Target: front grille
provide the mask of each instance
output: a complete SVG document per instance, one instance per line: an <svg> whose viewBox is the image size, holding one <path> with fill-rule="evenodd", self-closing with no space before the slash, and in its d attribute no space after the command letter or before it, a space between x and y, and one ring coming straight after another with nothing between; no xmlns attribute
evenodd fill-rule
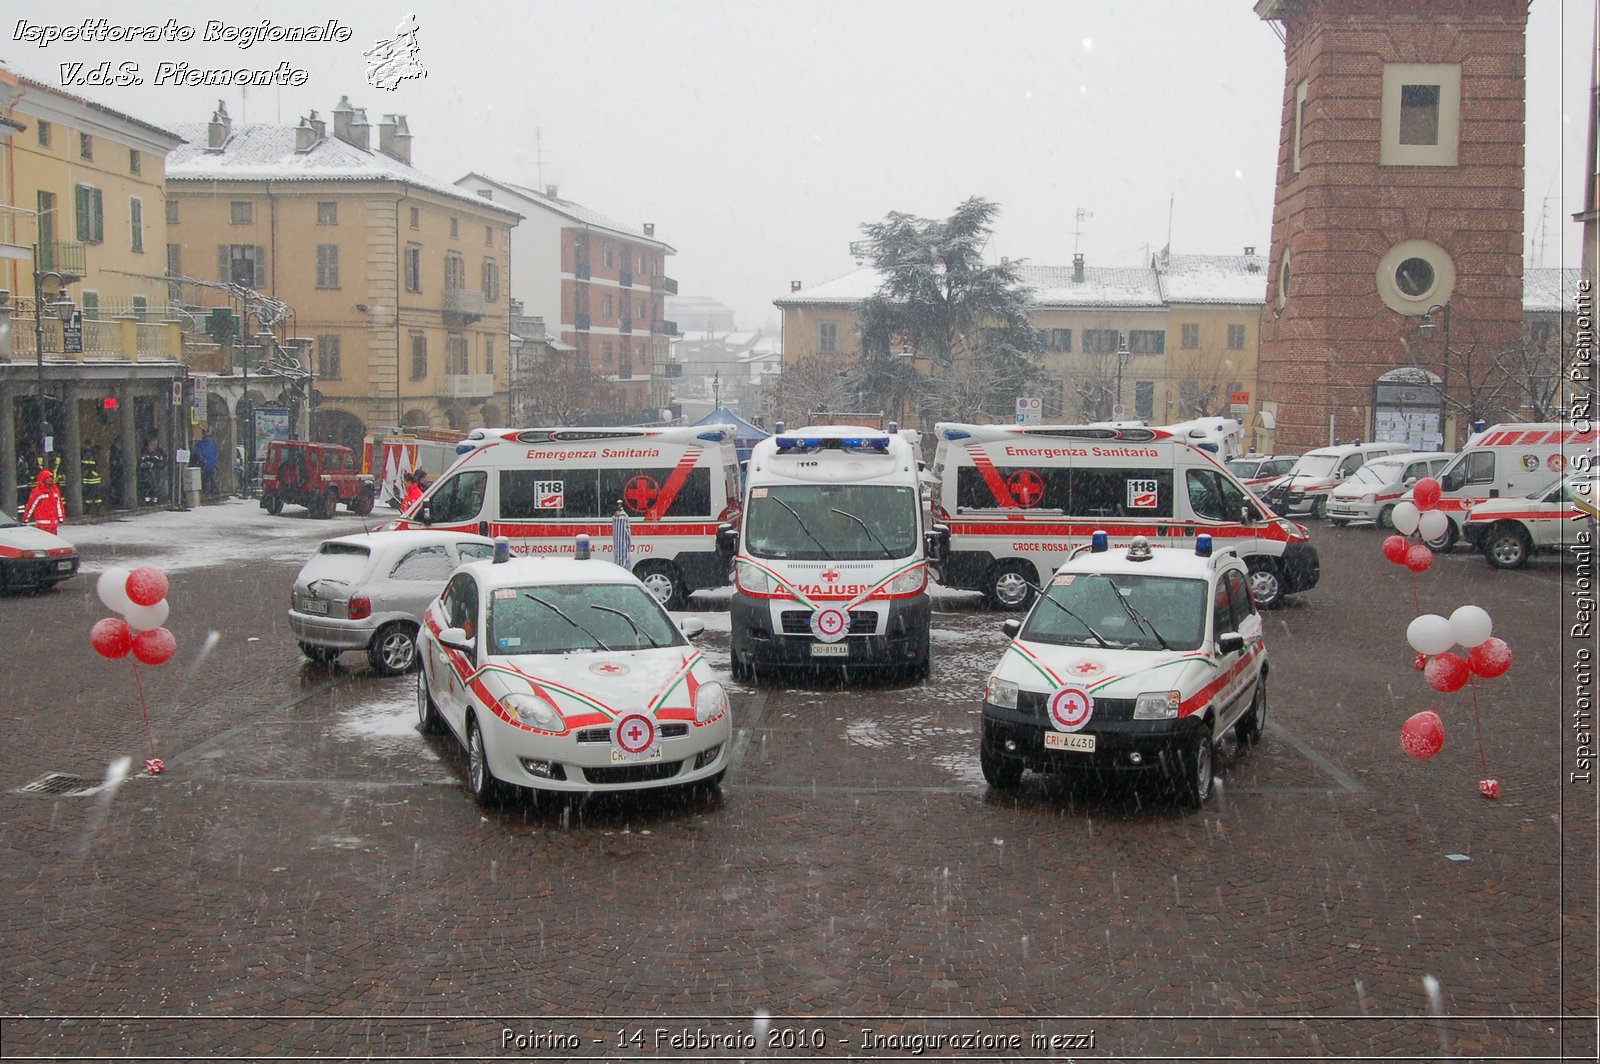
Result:
<svg viewBox="0 0 1600 1064"><path fill-rule="evenodd" d="M1090 721L1123 722L1132 721L1136 698L1116 698L1092 697L1093 711ZM1047 704L1050 694L1023 691L1018 694L1018 712L1042 723L1048 723Z"/></svg>
<svg viewBox="0 0 1600 1064"><path fill-rule="evenodd" d="M811 635L810 620L812 613L804 611L791 611L781 612L782 633L786 635ZM849 614L851 625L850 635L876 634L878 614L874 611L865 610L852 610Z"/></svg>
<svg viewBox="0 0 1600 1064"><path fill-rule="evenodd" d="M588 783L612 785L651 782L674 778L679 772L683 761L647 762L604 768L586 767L582 770Z"/></svg>
<svg viewBox="0 0 1600 1064"><path fill-rule="evenodd" d="M611 731L610 727L579 730L575 736L575 741L579 743L609 743L611 739ZM660 737L665 738L682 737L688 733L689 725L683 722L660 723L658 730Z"/></svg>

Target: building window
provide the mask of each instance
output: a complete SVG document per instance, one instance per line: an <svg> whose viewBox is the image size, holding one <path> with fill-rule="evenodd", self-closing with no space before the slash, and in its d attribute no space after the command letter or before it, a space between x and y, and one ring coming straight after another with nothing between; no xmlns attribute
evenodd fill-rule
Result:
<svg viewBox="0 0 1600 1064"><path fill-rule="evenodd" d="M491 248L494 244L494 232L492 226L485 225L485 246L490 246Z"/></svg>
<svg viewBox="0 0 1600 1064"><path fill-rule="evenodd" d="M130 149L129 154L129 172L136 175L140 174L142 165L141 154L137 149Z"/></svg>
<svg viewBox="0 0 1600 1064"><path fill-rule="evenodd" d="M493 302L498 299L499 291L499 276L498 263L491 259L485 259L483 263L482 274L483 293L486 301Z"/></svg>
<svg viewBox="0 0 1600 1064"><path fill-rule="evenodd" d="M129 197L131 251L143 253L144 249L144 241L142 211L142 200L136 197Z"/></svg>
<svg viewBox="0 0 1600 1064"><path fill-rule="evenodd" d="M420 228L420 215L419 208L415 207L409 207L409 229L416 230Z"/></svg>
<svg viewBox="0 0 1600 1064"><path fill-rule="evenodd" d="M494 337L484 337L484 373L492 378L495 371L495 342Z"/></svg>
<svg viewBox="0 0 1600 1064"><path fill-rule="evenodd" d="M1394 246L1380 260L1376 275L1378 292L1385 305L1399 313L1414 316L1423 314L1430 305L1448 303L1456 280L1454 267L1449 255L1435 243L1423 240L1408 240Z"/></svg>
<svg viewBox="0 0 1600 1064"><path fill-rule="evenodd" d="M37 138L38 146L47 148L51 146L51 135L52 131L51 122L40 120L36 122Z"/></svg>
<svg viewBox="0 0 1600 1064"><path fill-rule="evenodd" d="M423 332L414 330L410 333L411 345L411 362L410 379L416 381L425 379L428 375L428 362L427 339Z"/></svg>
<svg viewBox="0 0 1600 1064"><path fill-rule="evenodd" d="M1406 145L1437 145L1439 138L1439 121L1440 87L1435 84L1401 85L1400 103L1399 142Z"/></svg>
<svg viewBox="0 0 1600 1064"><path fill-rule="evenodd" d="M1129 334L1129 352L1135 354L1159 354L1164 353L1165 330L1131 330Z"/></svg>
<svg viewBox="0 0 1600 1064"><path fill-rule="evenodd" d="M614 357L614 348L612 343L608 342L603 342L601 346L602 362L603 369L608 370L612 368Z"/></svg>
<svg viewBox="0 0 1600 1064"><path fill-rule="evenodd" d="M1180 345L1182 349L1189 350L1197 349L1199 345L1199 323L1185 323L1180 325Z"/></svg>
<svg viewBox="0 0 1600 1064"><path fill-rule="evenodd" d="M338 201L318 201L317 206L317 225L338 225Z"/></svg>
<svg viewBox="0 0 1600 1064"><path fill-rule="evenodd" d="M450 239L454 240L459 238L459 219L452 216L449 220L449 231Z"/></svg>
<svg viewBox="0 0 1600 1064"><path fill-rule="evenodd" d="M1292 169L1294 173L1299 173L1302 168L1302 146L1306 113L1307 91L1307 83L1303 81L1297 85L1294 120L1294 131L1292 155Z"/></svg>
<svg viewBox="0 0 1600 1064"><path fill-rule="evenodd" d="M98 291L84 290L82 294L82 317L86 320L100 320L100 300Z"/></svg>
<svg viewBox="0 0 1600 1064"><path fill-rule="evenodd" d="M342 375L340 340L340 336L331 334L317 336L316 375L320 378L334 380L340 379Z"/></svg>
<svg viewBox="0 0 1600 1064"><path fill-rule="evenodd" d="M165 209L166 225L177 225L179 221L179 201L170 198L165 201Z"/></svg>
<svg viewBox="0 0 1600 1064"><path fill-rule="evenodd" d="M1229 324L1227 328L1227 350L1244 350L1246 341L1246 327L1241 324Z"/></svg>
<svg viewBox="0 0 1600 1064"><path fill-rule="evenodd" d="M265 250L263 246L241 245L218 245L219 278L224 281L246 287L259 289L265 287Z"/></svg>
<svg viewBox="0 0 1600 1064"><path fill-rule="evenodd" d="M638 261L638 273L642 276L647 276L647 260L644 255L640 255Z"/></svg>
<svg viewBox="0 0 1600 1064"><path fill-rule="evenodd" d="M138 322L142 323L147 320L148 300L146 296L137 294L131 296L131 316Z"/></svg>
<svg viewBox="0 0 1600 1064"><path fill-rule="evenodd" d="M316 256L316 287L320 289L335 289L340 287L339 266L339 245L333 244L317 245Z"/></svg>
<svg viewBox="0 0 1600 1064"><path fill-rule="evenodd" d="M1064 353L1071 353L1073 348L1073 329L1052 328L1044 331L1042 342L1048 351Z"/></svg>
<svg viewBox="0 0 1600 1064"><path fill-rule="evenodd" d="M603 264L605 268L609 269L614 266L614 250L609 244L604 246L603 251Z"/></svg>
<svg viewBox="0 0 1600 1064"><path fill-rule="evenodd" d="M1083 330L1083 353L1090 354L1100 354L1113 353L1118 350L1120 339L1120 332L1116 330Z"/></svg>
<svg viewBox="0 0 1600 1064"><path fill-rule="evenodd" d="M79 154L81 159L89 161L93 160L93 143L92 136L86 133L79 133Z"/></svg>
<svg viewBox="0 0 1600 1064"><path fill-rule="evenodd" d="M76 232L78 241L89 243L99 243L104 241L104 230L103 197L100 189L87 185L78 185L75 189Z"/></svg>
<svg viewBox="0 0 1600 1064"><path fill-rule="evenodd" d="M451 253L446 255L445 262L445 290L456 290L465 288L465 269L464 260L459 254Z"/></svg>
<svg viewBox="0 0 1600 1064"><path fill-rule="evenodd" d="M167 272L169 277L178 277L182 276L181 259L181 245L169 243L167 247Z"/></svg>
<svg viewBox="0 0 1600 1064"><path fill-rule="evenodd" d="M1459 64L1387 64L1383 71L1380 165L1457 166L1461 69Z"/></svg>
<svg viewBox="0 0 1600 1064"><path fill-rule="evenodd" d="M466 375L469 371L468 346L466 336L453 333L447 337L447 359L446 374L451 375Z"/></svg>
<svg viewBox="0 0 1600 1064"><path fill-rule="evenodd" d="M253 223L253 205L251 201L230 201L230 224L240 225Z"/></svg>
<svg viewBox="0 0 1600 1064"><path fill-rule="evenodd" d="M421 247L417 245L408 245L405 251L405 287L408 292L417 293L421 292Z"/></svg>
<svg viewBox="0 0 1600 1064"><path fill-rule="evenodd" d="M607 318L613 317L614 309L613 297L609 294L602 296L602 315Z"/></svg>
<svg viewBox="0 0 1600 1064"><path fill-rule="evenodd" d="M837 321L818 321L817 326L817 352L822 353L837 353L839 349L839 326Z"/></svg>
<svg viewBox="0 0 1600 1064"><path fill-rule="evenodd" d="M1280 264L1276 304L1280 309L1286 306L1289 292L1291 277L1291 264L1292 256L1286 248Z"/></svg>

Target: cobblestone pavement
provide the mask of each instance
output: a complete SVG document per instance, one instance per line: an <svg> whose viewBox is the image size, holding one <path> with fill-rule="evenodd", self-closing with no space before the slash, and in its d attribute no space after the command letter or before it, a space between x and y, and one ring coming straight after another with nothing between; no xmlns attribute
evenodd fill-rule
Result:
<svg viewBox="0 0 1600 1064"><path fill-rule="evenodd" d="M1099 789L1058 785L1030 774L1012 795L989 791L977 768L977 700L1004 642L999 616L956 594L937 600L934 677L922 686L734 685L735 759L722 793L519 803L484 814L470 801L453 741L417 733L412 678L377 679L355 653L326 669L300 659L284 617L289 581L314 542L351 522L278 524L270 558L174 572L169 596L180 653L169 665L138 670L166 775L60 796L22 790L50 772L97 781L115 759L150 756L131 666L94 655L87 630L102 615L91 572L42 597L0 599L0 626L11 642L0 723L0 886L9 972L0 999L4 1057L543 1059L1090 1059L1321 1058L1594 1059L1596 789L1571 783L1574 643L1556 630L1563 604L1584 574L1552 557L1510 573L1459 552L1416 579L1381 559L1374 530L1317 528L1324 585L1267 617L1273 712L1263 744L1221 754L1219 796L1199 813L1184 813L1154 780ZM1517 655L1511 674L1477 688L1489 773L1502 781L1502 800L1484 801L1471 694L1436 695L1413 669L1403 630L1413 615L1480 602ZM1397 747L1402 720L1438 706L1450 739L1433 761L1409 761ZM727 668L726 600L699 596L708 654ZM127 555L86 548L91 570Z"/></svg>

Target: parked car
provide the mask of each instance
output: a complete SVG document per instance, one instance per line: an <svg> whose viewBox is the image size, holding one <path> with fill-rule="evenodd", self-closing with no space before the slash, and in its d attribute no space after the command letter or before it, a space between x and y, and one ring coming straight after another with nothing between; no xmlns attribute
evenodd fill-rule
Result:
<svg viewBox="0 0 1600 1064"><path fill-rule="evenodd" d="M1331 492L1325 507L1326 515L1334 525L1339 526L1358 521L1371 521L1381 528L1392 528L1392 510L1420 479L1437 475L1455 455L1449 452L1427 452L1388 456L1370 460Z"/></svg>
<svg viewBox="0 0 1600 1064"><path fill-rule="evenodd" d="M1274 483L1288 474L1300 455L1266 455L1251 453L1225 461L1225 465L1251 492L1259 497Z"/></svg>
<svg viewBox="0 0 1600 1064"><path fill-rule="evenodd" d="M260 507L275 515L281 512L286 503L305 506L315 518L331 518L341 503L353 513L363 516L371 513L376 501L377 488L374 477L361 473L354 451L341 445L290 440L274 440L269 445L263 464Z"/></svg>
<svg viewBox="0 0 1600 1064"><path fill-rule="evenodd" d="M1141 535L1125 548L1110 549L1105 533L1095 533L1094 549L1071 557L1057 571L1024 620L1008 619L1002 627L1012 639L987 682L982 708L980 767L990 785L1003 790L1017 786L1025 769L1059 773L1163 771L1176 780L1181 803L1196 808L1213 794L1214 743L1231 727L1241 744L1259 740L1267 717L1267 659L1261 619L1249 590L1247 565L1230 550L1212 553L1210 536L1198 536L1194 551L1152 545Z"/></svg>
<svg viewBox="0 0 1600 1064"><path fill-rule="evenodd" d="M442 595L428 607L419 641L418 712L423 731L448 730L467 752L469 788L482 805L522 788L570 792L626 790L688 784L715 786L725 773L731 734L729 699L704 656L690 645L685 633L698 634L705 624L693 617L679 626L638 578L619 566L595 559L544 557L470 563L452 575Z"/></svg>
<svg viewBox="0 0 1600 1064"><path fill-rule="evenodd" d="M1325 516L1326 505L1332 490L1369 461L1379 457L1411 452L1411 448L1405 443L1359 443L1338 445L1308 451L1300 457L1287 475L1259 494L1280 515L1309 514L1317 519Z"/></svg>
<svg viewBox="0 0 1600 1064"><path fill-rule="evenodd" d="M1469 510L1462 534L1472 545L1483 552L1487 561L1496 568L1516 568L1524 565L1532 551L1555 550L1579 544L1581 534L1593 542L1597 496L1600 492L1600 474L1591 471L1568 477L1523 497L1495 498L1478 503Z"/></svg>
<svg viewBox="0 0 1600 1064"><path fill-rule="evenodd" d="M0 508L0 591L45 590L77 573L81 561L76 548L65 539L32 525L21 523Z"/></svg>
<svg viewBox="0 0 1600 1064"><path fill-rule="evenodd" d="M379 675L395 675L412 669L416 661L415 634L428 603L440 593L451 573L463 562L493 556L494 540L468 533L421 531L381 531L341 536L324 541L304 565L293 586L289 616L291 630L307 658L328 665L344 650L365 650L372 670Z"/></svg>

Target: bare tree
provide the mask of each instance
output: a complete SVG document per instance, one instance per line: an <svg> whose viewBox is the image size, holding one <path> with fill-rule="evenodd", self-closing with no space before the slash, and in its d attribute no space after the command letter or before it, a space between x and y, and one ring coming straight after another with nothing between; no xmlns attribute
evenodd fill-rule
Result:
<svg viewBox="0 0 1600 1064"><path fill-rule="evenodd" d="M1524 416L1531 421L1555 420L1566 407L1565 377L1568 348L1561 341L1548 339L1541 343L1526 334L1518 343L1497 354L1494 359L1493 374L1501 378L1504 385L1497 391L1508 414Z"/></svg>
<svg viewBox="0 0 1600 1064"><path fill-rule="evenodd" d="M1226 415L1230 409L1232 385L1239 379L1239 372L1230 352L1204 347L1178 351L1169 357L1168 372L1170 381L1176 386L1179 402L1177 420Z"/></svg>
<svg viewBox="0 0 1600 1064"><path fill-rule="evenodd" d="M804 424L815 411L855 411L860 400L856 384L842 362L828 356L813 356L785 363L779 379L774 385L780 398L774 403L775 417L792 426Z"/></svg>
<svg viewBox="0 0 1600 1064"><path fill-rule="evenodd" d="M520 411L515 413L519 423L535 425L574 425L584 413L594 407L603 390L603 383L600 378L585 367L579 365L571 353L551 352L533 361L520 395Z"/></svg>

